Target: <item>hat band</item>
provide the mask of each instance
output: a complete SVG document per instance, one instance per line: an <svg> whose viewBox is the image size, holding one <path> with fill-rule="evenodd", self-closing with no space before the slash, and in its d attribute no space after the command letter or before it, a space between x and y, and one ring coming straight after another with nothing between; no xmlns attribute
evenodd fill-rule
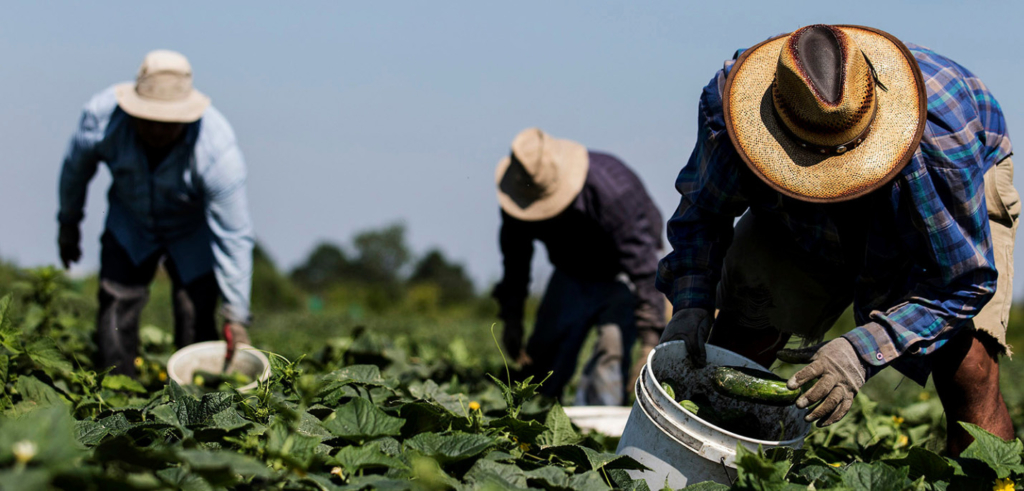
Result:
<svg viewBox="0 0 1024 491"><path fill-rule="evenodd" d="M135 90L140 97L165 101L174 101L186 99L192 91L192 83L190 75L171 72L159 72L144 75L137 78Z"/></svg>
<svg viewBox="0 0 1024 491"><path fill-rule="evenodd" d="M841 155L859 146L867 137L871 130L877 111L878 105L877 103L872 106L872 112L869 117L868 123L862 132L848 141L842 144L825 146L809 142L795 134L789 127L774 108L772 112L778 124L788 136L794 140L803 148L825 155ZM773 87L775 83L773 80Z"/></svg>

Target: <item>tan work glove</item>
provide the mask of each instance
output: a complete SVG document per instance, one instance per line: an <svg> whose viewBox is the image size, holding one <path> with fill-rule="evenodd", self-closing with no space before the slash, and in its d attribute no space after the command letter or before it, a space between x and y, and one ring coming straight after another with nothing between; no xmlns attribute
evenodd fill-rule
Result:
<svg viewBox="0 0 1024 491"><path fill-rule="evenodd" d="M230 364L236 352L237 346L241 344L251 345L251 342L246 327L240 323L229 321L225 323L223 328L224 338L227 344L227 349L225 361L225 367Z"/></svg>
<svg viewBox="0 0 1024 491"><path fill-rule="evenodd" d="M854 397L867 379L867 370L851 343L844 338L838 338L812 347L792 350L780 350L777 356L779 360L789 363L810 363L787 380L787 387L791 390L796 390L809 381L818 378L813 387L798 398L796 406L803 409L822 401L805 419L808 422L829 416L818 423L820 427L829 426L844 417L852 405Z"/></svg>
<svg viewBox="0 0 1024 491"><path fill-rule="evenodd" d="M688 356L697 367L703 367L706 363L706 350L705 345L712 326L712 316L707 310L699 308L690 308L677 311L668 323L660 339L661 343L677 340L685 341Z"/></svg>

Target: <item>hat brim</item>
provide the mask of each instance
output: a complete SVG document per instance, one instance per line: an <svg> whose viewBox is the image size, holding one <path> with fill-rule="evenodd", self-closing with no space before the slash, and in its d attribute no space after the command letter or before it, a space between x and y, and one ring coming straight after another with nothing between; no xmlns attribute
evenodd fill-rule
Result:
<svg viewBox="0 0 1024 491"><path fill-rule="evenodd" d="M589 168L589 156L586 147L576 142L549 137L546 144L552 147L551 152L552 160L557 167L559 178L555 187L544 196L531 202L526 207L520 206L521 202L508 194L502 188L501 183L511 163L511 158L507 156L500 161L496 169L496 180L498 201L502 209L514 218L526 221L539 221L552 218L568 208L583 189Z"/></svg>
<svg viewBox="0 0 1024 491"><path fill-rule="evenodd" d="M142 119L161 122L176 123L191 123L200 119L211 101L209 97L194 89L186 98L175 101L164 101L140 97L136 91L133 83L122 83L115 86L115 94L119 105L127 114Z"/></svg>
<svg viewBox="0 0 1024 491"><path fill-rule="evenodd" d="M765 182L783 194L808 202L835 202L849 200L865 195L889 182L905 166L919 146L926 120L927 102L922 74L913 56L902 42L885 32L861 26L836 26L844 31L868 57L887 90L876 89L877 111L869 133L861 144L843 154L825 155L803 147L788 134L774 114L771 89L780 52L789 35L776 37L744 51L731 69L724 88L723 105L728 135L747 166Z"/></svg>

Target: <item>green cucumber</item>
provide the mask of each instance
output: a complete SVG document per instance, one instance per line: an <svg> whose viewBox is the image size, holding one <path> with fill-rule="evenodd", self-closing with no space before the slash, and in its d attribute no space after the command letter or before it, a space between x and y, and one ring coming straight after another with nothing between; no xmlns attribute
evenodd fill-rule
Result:
<svg viewBox="0 0 1024 491"><path fill-rule="evenodd" d="M731 398L748 402L770 405L783 406L794 404L799 396L803 393L803 388L792 390L788 389L785 380L770 372L743 367L720 366L715 368L713 374L714 388L721 394Z"/></svg>
<svg viewBox="0 0 1024 491"><path fill-rule="evenodd" d="M661 382L661 387L672 400L676 400L675 394L674 390L672 386L666 382Z"/></svg>

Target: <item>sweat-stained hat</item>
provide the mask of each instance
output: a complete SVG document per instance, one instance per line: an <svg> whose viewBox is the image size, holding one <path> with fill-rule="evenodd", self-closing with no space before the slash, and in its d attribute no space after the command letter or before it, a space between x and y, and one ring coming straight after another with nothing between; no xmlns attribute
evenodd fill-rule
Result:
<svg viewBox="0 0 1024 491"><path fill-rule="evenodd" d="M528 221L539 221L555 217L570 205L583 188L589 168L588 150L581 144L568 140L556 139L536 128L530 128L519 133L512 142L511 154L500 161L496 170L496 180L498 200L501 207L508 214L518 219Z"/></svg>
<svg viewBox="0 0 1024 491"><path fill-rule="evenodd" d="M728 133L739 154L753 172L777 191L801 200L813 202L835 202L857 198L889 182L908 162L920 144L926 120L927 101L921 72L912 54L900 40L880 30L858 26L811 25L761 43L743 52L731 69L724 88L723 105Z"/></svg>
<svg viewBox="0 0 1024 491"><path fill-rule="evenodd" d="M158 50L147 54L139 70L135 83L118 84L115 88L116 97L120 108L130 115L142 119L161 122L182 123L189 123L199 120L210 103L210 99L193 87L192 69L186 57L176 51Z"/></svg>

